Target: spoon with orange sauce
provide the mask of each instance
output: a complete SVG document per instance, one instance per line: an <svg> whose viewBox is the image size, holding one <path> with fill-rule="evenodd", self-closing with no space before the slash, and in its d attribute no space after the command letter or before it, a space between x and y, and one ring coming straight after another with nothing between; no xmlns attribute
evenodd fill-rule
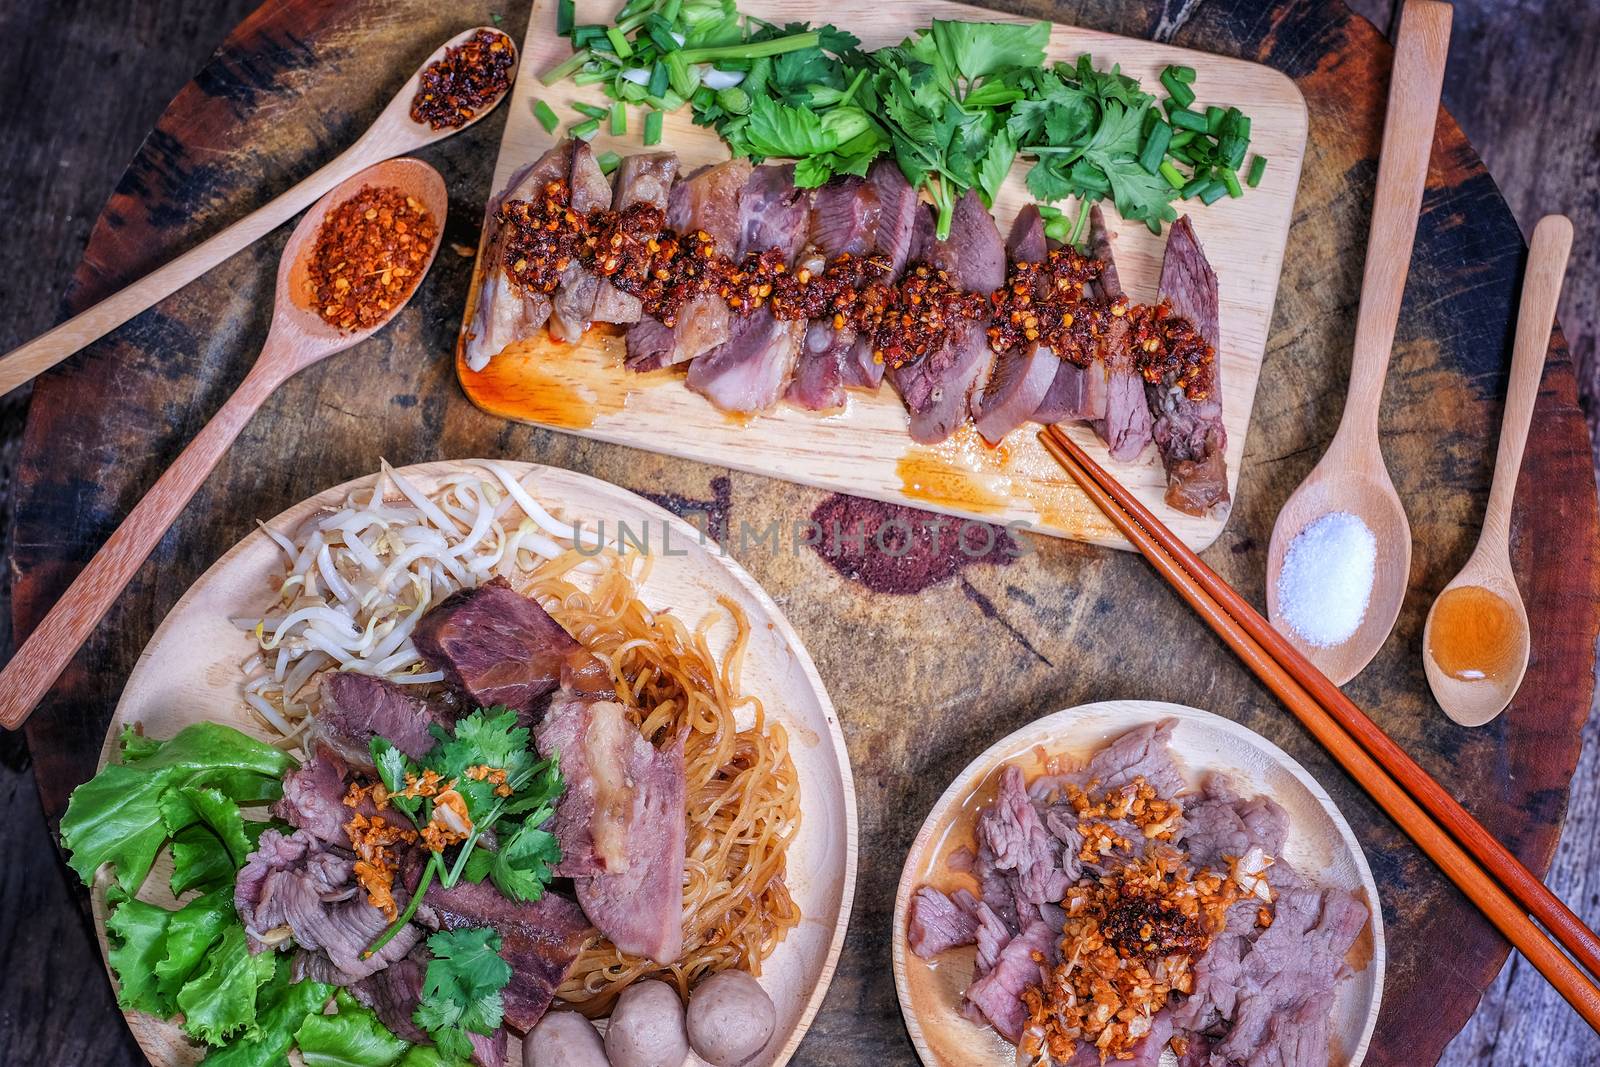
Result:
<svg viewBox="0 0 1600 1067"><path fill-rule="evenodd" d="M1499 715L1515 695L1525 674L1530 646L1528 617L1511 568L1509 545L1511 506L1542 373L1573 232L1568 218L1551 214L1539 220L1530 242L1494 475L1479 541L1467 564L1445 587L1429 612L1424 632L1424 667L1432 691L1447 716L1464 726L1481 726Z"/></svg>

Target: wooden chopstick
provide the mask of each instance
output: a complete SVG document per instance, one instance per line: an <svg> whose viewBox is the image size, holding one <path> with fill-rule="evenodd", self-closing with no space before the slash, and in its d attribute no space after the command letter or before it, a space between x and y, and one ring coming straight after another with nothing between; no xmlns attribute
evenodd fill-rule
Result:
<svg viewBox="0 0 1600 1067"><path fill-rule="evenodd" d="M1105 514L1330 753L1596 1031L1600 1033L1600 990L1529 917L1529 912L1547 924L1558 939L1593 971L1600 939L1347 698L1129 492L1111 477L1059 428L1051 426L1039 435L1044 445ZM1360 739L1373 735L1379 740L1370 751Z"/></svg>

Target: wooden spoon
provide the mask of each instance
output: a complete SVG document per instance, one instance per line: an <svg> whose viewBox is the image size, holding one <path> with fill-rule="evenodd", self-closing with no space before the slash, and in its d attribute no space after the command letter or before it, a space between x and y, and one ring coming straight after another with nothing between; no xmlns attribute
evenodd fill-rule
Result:
<svg viewBox="0 0 1600 1067"><path fill-rule="evenodd" d="M1348 681L1369 663L1391 631L1407 590L1412 540L1405 512L1388 474L1379 444L1378 414L1414 240L1441 91L1451 23L1451 6L1432 0L1406 0L1397 37L1355 337L1350 384L1341 423L1325 455L1282 507L1271 535L1267 573L1267 610L1274 625L1336 685ZM1375 577L1365 614L1354 634L1338 645L1323 648L1310 644L1283 619L1278 601L1278 581L1289 546L1306 526L1328 513L1342 511L1358 516L1377 539Z"/></svg>
<svg viewBox="0 0 1600 1067"><path fill-rule="evenodd" d="M16 388L162 300L299 213L337 185L375 163L414 152L469 127L495 108L500 98L484 106L463 126L438 130L412 120L409 112L424 70L443 57L447 49L461 45L483 29L500 35L516 55L510 36L486 26L467 31L446 42L410 78L366 132L353 145L323 167L270 202L136 282L0 358L0 395Z"/></svg>
<svg viewBox="0 0 1600 1067"><path fill-rule="evenodd" d="M1511 506L1540 383L1573 233L1569 219L1551 214L1539 220L1530 243L1494 474L1479 541L1467 564L1444 588L1430 609L1424 632L1423 664L1432 691L1447 716L1464 726L1481 726L1498 716L1517 692L1526 670L1530 646L1527 614L1512 571L1509 550Z"/></svg>
<svg viewBox="0 0 1600 1067"><path fill-rule="evenodd" d="M425 275L437 251L448 205L444 181L432 167L414 159L382 161L335 186L298 224L285 247L278 271L272 325L257 361L230 398L144 496L0 672L0 727L14 729L22 724L142 564L249 419L277 387L300 370L363 341L391 320L407 302L401 301L376 325L354 332L342 332L327 324L312 307L308 268L317 233L327 213L366 186L393 187L421 202L435 221L435 235L421 274Z"/></svg>

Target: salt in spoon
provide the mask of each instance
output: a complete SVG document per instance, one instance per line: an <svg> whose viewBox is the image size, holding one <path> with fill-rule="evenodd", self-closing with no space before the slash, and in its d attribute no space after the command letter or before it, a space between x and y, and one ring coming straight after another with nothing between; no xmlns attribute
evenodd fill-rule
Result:
<svg viewBox="0 0 1600 1067"><path fill-rule="evenodd" d="M1266 585L1268 614L1275 627L1337 685L1350 680L1368 664L1393 629L1407 588L1412 540L1405 512L1386 469L1379 443L1378 413L1414 241L1440 97L1451 23L1451 5L1433 0L1407 0L1397 36L1356 330L1350 383L1341 423L1325 455L1281 508L1269 544ZM1285 620L1279 604L1278 583L1290 545L1309 524L1335 511L1357 516L1377 540L1373 584L1364 615L1354 632L1340 643L1325 647L1310 643Z"/></svg>
<svg viewBox="0 0 1600 1067"><path fill-rule="evenodd" d="M256 410L286 380L304 368L361 342L391 321L419 287L438 250L448 206L445 184L433 167L412 158L381 162L340 183L309 211L294 230L284 250L278 271L272 324L257 361L230 398L142 498L0 672L0 728L15 729L21 725L143 563ZM327 323L315 310L308 268L324 216L367 186L394 188L423 204L434 223L434 236L416 286L374 325L346 333Z"/></svg>
<svg viewBox="0 0 1600 1067"><path fill-rule="evenodd" d="M1499 715L1517 692L1526 671L1530 644L1527 614L1512 571L1509 550L1511 506L1540 383L1573 233L1569 219L1551 214L1539 220L1531 240L1518 315L1513 354L1493 479L1478 544L1463 569L1444 587L1429 612L1423 635L1424 670L1438 703L1448 717L1466 727L1482 726Z"/></svg>
<svg viewBox="0 0 1600 1067"><path fill-rule="evenodd" d="M0 358L0 396L33 378L154 305L292 218L349 177L379 162L406 155L461 131L489 113L503 100L509 88L474 112L461 126L434 129L411 118L410 110L424 71L443 58L448 50L462 45L481 32L495 33L512 51L512 72L516 72L515 47L509 36L489 26L466 31L446 42L412 75L371 126L355 143L327 164L268 203L130 285Z"/></svg>

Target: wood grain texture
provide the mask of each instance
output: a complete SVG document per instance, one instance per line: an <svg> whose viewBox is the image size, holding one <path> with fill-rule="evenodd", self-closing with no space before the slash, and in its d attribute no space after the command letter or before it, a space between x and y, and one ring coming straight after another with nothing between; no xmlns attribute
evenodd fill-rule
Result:
<svg viewBox="0 0 1600 1067"><path fill-rule="evenodd" d="M905 1063L911 1053L884 982L893 867L943 783L988 742L1046 709L1106 696L1159 697L1212 708L1259 729L1300 759L1340 802L1373 859L1393 937L1389 993L1371 1063L1430 1063L1468 1014L1506 950L1161 588L1136 559L1048 541L1025 559L921 550L942 542L931 532L910 557L892 559L830 539L834 553L754 551L742 557L801 630L841 708L862 789L864 856L889 856L865 865L844 968L796 1061L811 1064ZM1553 344L1513 529L1514 562L1542 643L1521 698L1499 722L1466 738L1440 727L1417 664L1422 610L1467 554L1487 489L1520 251L1516 226L1457 126L1443 121L1383 418L1386 445L1407 452L1397 483L1408 504L1423 497L1410 601L1388 646L1354 690L1398 739L1539 870L1552 852L1591 681L1592 519L1591 482L1566 348ZM216 473L31 731L50 812L57 815L148 631L209 559L262 515L377 462L479 452L539 458L630 484L730 531L798 521L884 517L880 506L487 421L459 399L448 362L471 264L445 256L394 335L346 358L338 374L312 372L250 432L239 464ZM1270 517L1331 436L1348 353L1388 55L1376 32L1334 4L1102 3L1027 4L1024 12L1264 60L1294 76L1312 104L1312 139L1264 374L1278 386L1261 394L1245 450L1260 460L1240 483L1240 508L1208 558L1258 604ZM274 3L181 96L127 176L92 245L82 284L116 284L255 206L329 157L374 115L387 88L427 52L417 38L487 19L488 4L455 12ZM45 380L12 564L25 578L12 611L29 622L233 384L266 326L261 293L273 252L231 262ZM1593 190L1566 140L1587 121L1543 127L1544 107L1572 117L1581 95L1558 89L1537 101L1510 87L1528 72L1529 50L1506 43L1534 39L1548 58L1544 84L1578 86L1576 56L1600 37L1580 33L1584 5L1553 6L1543 22L1523 3L1468 33L1458 4L1458 49L1445 98L1476 101L1480 137L1515 132L1522 175L1547 167L1540 186ZM8 927L8 982L0 1022L43 1062L138 1062L104 1021L112 1010L78 923L45 909L36 923ZM1555 1000L1523 964L1454 1051L1451 1063L1593 1063L1600 1045L1564 1007L1523 1010ZM474 245L498 132L494 118L431 158L445 171L458 205L445 241ZM63 882L54 863L4 871L5 916L61 906ZM1595 885L1581 837L1594 838L1594 792L1587 791L1573 832L1568 894L1594 908ZM1534 567L1534 545L1569 551L1564 574ZM8 183L6 194L47 199L65 194L45 183ZM27 836L6 851L36 861L42 841ZM316 57L339 60L321 83L304 73ZM522 14L507 10L505 29L520 35ZM1597 776L1590 748L1579 785ZM292 33L266 15L301 19ZM10 344L49 324L32 320ZM1492 102L1477 89L1502 78Z"/></svg>
<svg viewBox="0 0 1600 1067"><path fill-rule="evenodd" d="M476 373L458 358L458 375L469 400L493 414L626 445L996 524L1021 523L1042 532L1126 548L1126 544L1041 451L1030 423L989 448L969 424L938 446L919 445L909 438L907 412L892 388L851 392L843 411L818 414L785 404L754 418L730 417L684 385L682 369L643 376L623 368L620 335L592 329L576 346L554 340L545 333L513 346ZM1154 87L1167 64L1196 67L1198 104L1246 105L1252 120L1252 150L1272 160L1263 182L1240 200L1224 199L1190 217L1220 281L1220 366L1230 491L1237 483L1305 147L1306 107L1293 83L1276 71L1250 63L1057 23L1047 48L1048 59L1072 61L1085 51ZM493 187L498 191L557 140L536 122L531 105L540 99L568 117L573 103L608 104L599 87L542 86L535 76L570 57L571 43L553 33L555 0L537 0L523 51L523 75L515 86ZM867 49L894 44L933 18L993 18L994 13L942 0L903 0L889 8L870 0L747 0L740 9L776 21L836 22L858 35ZM1227 521L1227 508L1199 518L1165 506L1166 474L1153 445L1117 470L1194 547L1210 545ZM1119 275L1134 300L1154 300L1166 240L1119 218L1107 203ZM679 155L681 173L729 156L714 130L694 125L686 108L666 117L663 143ZM994 213L1002 235L1030 198L1024 182L1026 167L1016 166L995 199ZM636 120L630 135L595 137L594 148L632 154L644 150ZM1071 433L1103 459L1106 450L1087 424L1072 424ZM604 16L610 6L594 0L578 8L579 24ZM476 286L463 319L463 349L476 298ZM498 267L479 263L477 277Z"/></svg>

